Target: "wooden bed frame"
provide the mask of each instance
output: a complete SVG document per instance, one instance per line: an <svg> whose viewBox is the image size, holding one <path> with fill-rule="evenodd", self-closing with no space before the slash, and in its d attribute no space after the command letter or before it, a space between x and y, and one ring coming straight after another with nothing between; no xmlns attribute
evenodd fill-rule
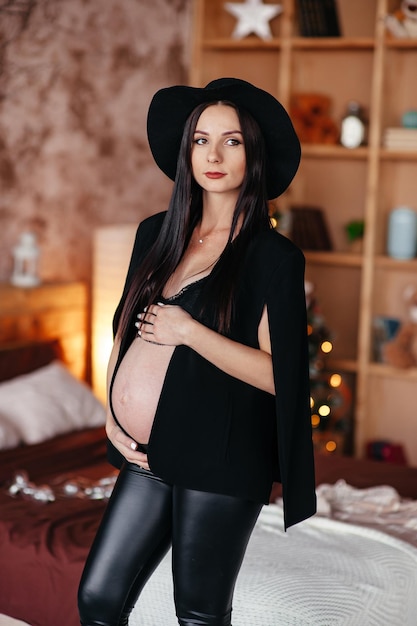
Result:
<svg viewBox="0 0 417 626"><path fill-rule="evenodd" d="M24 359L24 346L30 343L42 343L52 340L59 341L61 359L76 377L83 380L89 380L89 361L87 357L89 348L89 312L87 287L83 282L45 284L34 288L19 288L6 284L0 284L0 350L22 347L21 359ZM20 369L20 374L25 372Z"/></svg>

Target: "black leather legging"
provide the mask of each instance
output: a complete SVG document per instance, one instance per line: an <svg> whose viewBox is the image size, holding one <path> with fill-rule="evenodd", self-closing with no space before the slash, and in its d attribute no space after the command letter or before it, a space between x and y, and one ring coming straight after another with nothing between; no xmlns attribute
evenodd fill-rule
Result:
<svg viewBox="0 0 417 626"><path fill-rule="evenodd" d="M231 626L232 597L236 580L250 536L261 508L261 504L228 496L191 490L167 484L150 472L131 464L125 464L121 471L87 560L80 584L78 600L81 626L126 626L131 611L145 584L172 544L174 595L178 623L183 626Z"/></svg>

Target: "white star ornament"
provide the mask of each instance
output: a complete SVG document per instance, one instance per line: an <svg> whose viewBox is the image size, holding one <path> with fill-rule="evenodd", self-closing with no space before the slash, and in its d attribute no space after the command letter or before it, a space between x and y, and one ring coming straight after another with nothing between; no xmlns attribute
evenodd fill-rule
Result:
<svg viewBox="0 0 417 626"><path fill-rule="evenodd" d="M241 39L252 33L257 35L264 40L268 40L272 39L272 34L270 28L269 21L283 12L282 5L272 4L264 5L261 0L247 0L243 3L237 3L227 2L224 6L226 10L239 20L232 34L233 39Z"/></svg>

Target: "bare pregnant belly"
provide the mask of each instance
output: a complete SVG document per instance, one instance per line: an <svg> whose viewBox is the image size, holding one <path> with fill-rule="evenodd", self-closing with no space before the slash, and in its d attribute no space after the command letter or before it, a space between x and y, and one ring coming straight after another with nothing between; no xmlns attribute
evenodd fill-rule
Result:
<svg viewBox="0 0 417 626"><path fill-rule="evenodd" d="M168 366L174 350L174 346L165 346L155 345L136 338L126 353L117 371L113 385L112 394L112 405L117 420L122 427L135 441L146 444L148 442L157 406Z"/></svg>

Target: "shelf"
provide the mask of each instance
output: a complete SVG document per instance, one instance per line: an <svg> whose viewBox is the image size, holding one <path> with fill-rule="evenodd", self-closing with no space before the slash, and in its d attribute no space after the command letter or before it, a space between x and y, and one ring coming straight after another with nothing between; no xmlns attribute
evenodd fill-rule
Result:
<svg viewBox="0 0 417 626"><path fill-rule="evenodd" d="M289 44L296 50L322 50L326 52L330 50L373 50L375 43L374 38L347 38L341 37L337 38L313 37L294 37L289 39ZM257 49L280 49L282 45L282 38L274 38L266 41L255 36L249 36L242 39L234 39L230 37L208 38L202 41L202 48L206 50L217 50L221 49L230 51L234 50Z"/></svg>
<svg viewBox="0 0 417 626"><path fill-rule="evenodd" d="M282 43L280 39L263 40L257 37L248 37L244 39L235 39L224 37L225 38L205 39L202 43L202 48L205 50L225 50L230 51L253 50L280 50Z"/></svg>
<svg viewBox="0 0 417 626"><path fill-rule="evenodd" d="M372 51L375 46L375 41L373 37L365 38L361 37L356 38L346 37L295 37L291 39L293 49L316 50L322 50L326 52L330 50L368 50Z"/></svg>
<svg viewBox="0 0 417 626"><path fill-rule="evenodd" d="M386 47L392 49L402 50L409 51L415 49L417 50L417 38L409 38L405 39L386 39Z"/></svg>
<svg viewBox="0 0 417 626"><path fill-rule="evenodd" d="M401 271L413 271L417 273L417 259L406 260L394 259L390 257L383 255L378 255L375 259L375 266L378 268L389 269Z"/></svg>
<svg viewBox="0 0 417 626"><path fill-rule="evenodd" d="M362 268L363 259L362 255L354 253L333 252L321 251L304 251L304 254L308 263L339 267L355 267Z"/></svg>
<svg viewBox="0 0 417 626"><path fill-rule="evenodd" d="M410 381L417 381L417 368L410 368L404 369L398 368L383 364L375 363L369 364L369 370L372 375L379 377L400 379Z"/></svg>
<svg viewBox="0 0 417 626"><path fill-rule="evenodd" d="M346 148L338 144L337 145L317 144L302 144L302 157L313 158L332 158L352 160L366 160L369 154L369 149L366 147L351 149Z"/></svg>
<svg viewBox="0 0 417 626"><path fill-rule="evenodd" d="M380 152L380 156L382 160L404 161L403 160L417 161L417 149L413 150L394 150L385 148L381 148Z"/></svg>

